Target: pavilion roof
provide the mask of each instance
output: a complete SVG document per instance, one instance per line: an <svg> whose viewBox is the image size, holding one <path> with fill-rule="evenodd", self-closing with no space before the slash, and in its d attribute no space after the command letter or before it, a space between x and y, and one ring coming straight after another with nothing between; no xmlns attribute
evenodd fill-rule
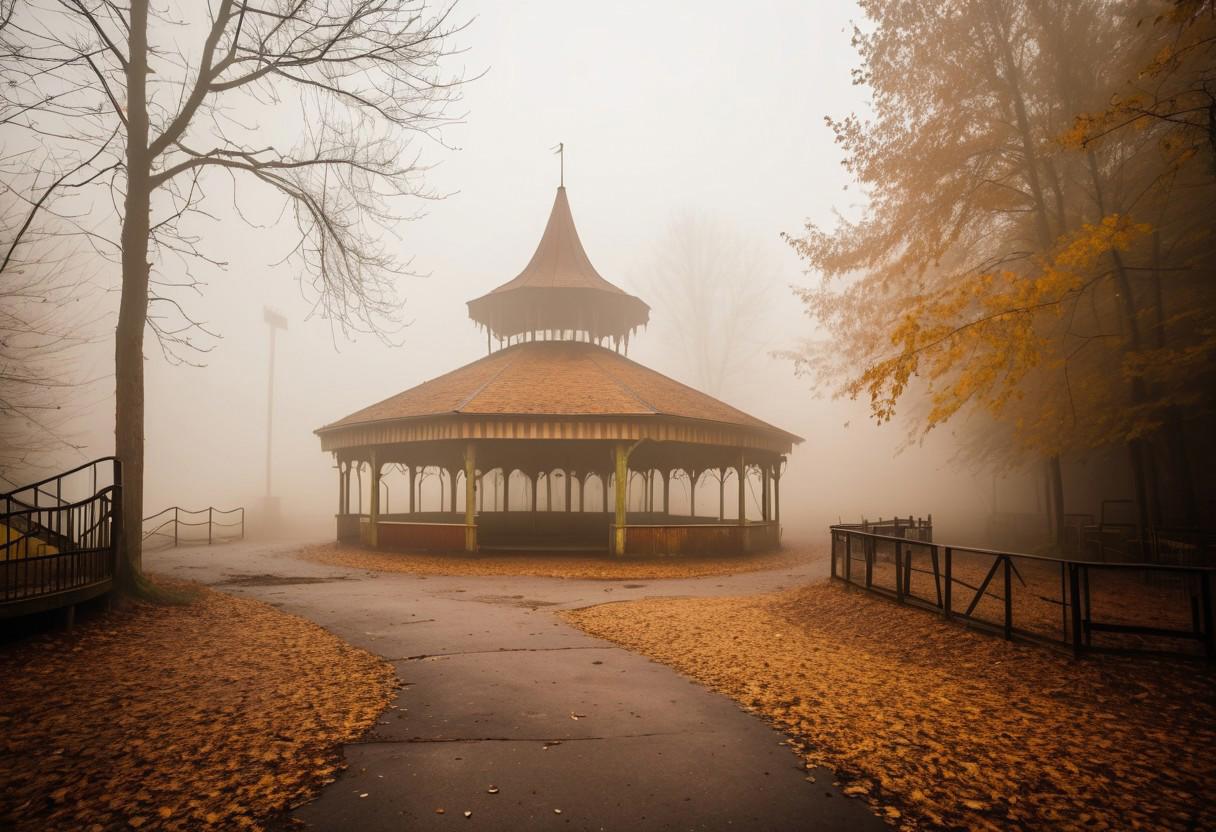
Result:
<svg viewBox="0 0 1216 832"><path fill-rule="evenodd" d="M633 330L646 324L649 318L649 307L640 299L625 292L601 276L591 262L582 244L575 226L565 188L559 187L542 237L530 261L516 277L468 304L470 317L503 338L529 331L574 330L589 332L596 340L602 337L624 338Z"/></svg>
<svg viewBox="0 0 1216 832"><path fill-rule="evenodd" d="M446 415L603 417L608 416L665 416L713 422L768 434L792 443L802 439L693 388L680 383L608 349L590 343L571 341L539 341L517 344L390 397L318 429L318 434L370 423Z"/></svg>

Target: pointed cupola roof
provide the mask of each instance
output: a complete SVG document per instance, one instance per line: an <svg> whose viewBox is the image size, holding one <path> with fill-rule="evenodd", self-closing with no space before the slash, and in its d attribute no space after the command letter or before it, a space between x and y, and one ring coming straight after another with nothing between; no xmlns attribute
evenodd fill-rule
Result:
<svg viewBox="0 0 1216 832"><path fill-rule="evenodd" d="M595 342L609 337L615 341L626 341L633 330L648 323L649 307L642 300L625 292L601 276L590 261L578 236L564 187L559 187L546 227L534 255L520 274L487 294L467 303L470 317L502 340L532 332L586 333Z"/></svg>

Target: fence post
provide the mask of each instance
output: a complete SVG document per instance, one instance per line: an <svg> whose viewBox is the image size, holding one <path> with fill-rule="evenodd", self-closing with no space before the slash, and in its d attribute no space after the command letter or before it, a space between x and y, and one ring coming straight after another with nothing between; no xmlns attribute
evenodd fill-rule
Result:
<svg viewBox="0 0 1216 832"><path fill-rule="evenodd" d="M903 549L901 540L895 540L895 547L896 594L897 599L901 604L904 600L905 589L904 585L903 564Z"/></svg>
<svg viewBox="0 0 1216 832"><path fill-rule="evenodd" d="M943 614L944 618L948 620L951 618L952 610L952 547L948 546L944 548L944 561Z"/></svg>
<svg viewBox="0 0 1216 832"><path fill-rule="evenodd" d="M831 540L830 574L830 579L835 579L837 576L836 560L837 548L837 533L834 529L830 530Z"/></svg>
<svg viewBox="0 0 1216 832"><path fill-rule="evenodd" d="M179 509L176 505L174 508L174 546L175 548L179 546Z"/></svg>
<svg viewBox="0 0 1216 832"><path fill-rule="evenodd" d="M1007 641L1012 639L1012 608L1011 559L1008 555L1003 557L1004 565L1004 637Z"/></svg>
<svg viewBox="0 0 1216 832"><path fill-rule="evenodd" d="M1081 658L1083 651L1083 645L1081 631L1081 612L1080 605L1081 599L1079 573L1079 566L1074 563L1069 563L1068 567L1069 573L1069 600L1071 607L1071 617L1074 658Z"/></svg>
<svg viewBox="0 0 1216 832"><path fill-rule="evenodd" d="M867 590L872 588L873 563L876 547L876 542L873 538L867 537L863 537L863 551L865 558L865 583Z"/></svg>
<svg viewBox="0 0 1216 832"><path fill-rule="evenodd" d="M240 533L242 541L245 534L245 510L243 506L241 508L241 531Z"/></svg>
<svg viewBox="0 0 1216 832"><path fill-rule="evenodd" d="M209 505L208 512L208 545L212 544L213 521L212 516L213 508Z"/></svg>
<svg viewBox="0 0 1216 832"><path fill-rule="evenodd" d="M851 563L852 559L851 554L851 549L852 541L851 532L846 531L845 564L845 579L846 583L851 583Z"/></svg>
<svg viewBox="0 0 1216 832"><path fill-rule="evenodd" d="M1216 661L1216 634L1213 629L1214 625L1213 618L1212 574L1200 571L1199 575L1201 586L1201 613L1203 622L1205 651L1209 661Z"/></svg>

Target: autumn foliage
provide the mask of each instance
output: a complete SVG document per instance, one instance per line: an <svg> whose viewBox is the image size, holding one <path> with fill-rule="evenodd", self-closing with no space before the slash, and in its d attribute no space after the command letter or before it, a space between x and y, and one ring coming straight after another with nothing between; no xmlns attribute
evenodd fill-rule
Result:
<svg viewBox="0 0 1216 832"><path fill-rule="evenodd" d="M843 395L866 398L880 423L906 412L914 437L959 416L974 417L963 441L974 458L1003 467L1084 455L1102 449L1125 448L1143 525L1198 525L1203 454L1216 414L1216 236L1216 136L1209 135L1216 109L1212 91L1216 23L1211 2L1113 4L1102 0L951 0L941 3L863 1L868 20L853 36L862 61L854 79L872 94L872 115L829 119L849 172L865 194L865 207L829 228L813 225L787 238L817 279L800 296L827 336L793 355L800 368Z"/></svg>
<svg viewBox="0 0 1216 832"><path fill-rule="evenodd" d="M830 584L817 584L769 596L707 599L656 599L598 606L565 614L584 630L650 656L731 697L791 737L808 764L835 770L845 793L866 801L899 829L1194 830L1216 827L1216 805L1209 798L1216 786L1216 703L1213 672L1207 667L1114 659L1077 662L1037 646L1014 644L943 623L923 612Z"/></svg>
<svg viewBox="0 0 1216 832"><path fill-rule="evenodd" d="M260 829L273 816L312 797L341 768L340 745L362 735L389 701L397 683L391 666L310 623L261 603L199 588L195 602L180 606L139 604L77 627L0 648L0 828L23 830L64 829Z"/></svg>

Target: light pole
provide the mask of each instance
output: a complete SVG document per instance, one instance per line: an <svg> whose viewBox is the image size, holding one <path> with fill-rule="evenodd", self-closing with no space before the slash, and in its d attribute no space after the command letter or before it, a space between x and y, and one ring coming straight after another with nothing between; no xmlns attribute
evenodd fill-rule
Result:
<svg viewBox="0 0 1216 832"><path fill-rule="evenodd" d="M265 501L268 518L277 519L277 506L272 496L272 445L274 401L273 397L276 333L278 329L287 330L287 319L281 314L267 307L264 310L264 320L268 326L269 334L269 357L268 380L265 491Z"/></svg>

